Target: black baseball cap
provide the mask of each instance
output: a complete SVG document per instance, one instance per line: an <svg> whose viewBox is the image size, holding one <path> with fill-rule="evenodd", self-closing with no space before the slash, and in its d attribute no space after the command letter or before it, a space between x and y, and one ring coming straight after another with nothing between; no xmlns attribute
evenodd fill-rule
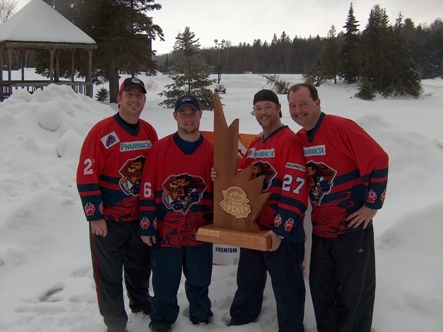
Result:
<svg viewBox="0 0 443 332"><path fill-rule="evenodd" d="M120 87L119 94L123 91L125 91L135 86L141 87L143 91L146 95L147 91L143 82L139 79L135 77L131 78L126 78L122 83Z"/></svg>
<svg viewBox="0 0 443 332"><path fill-rule="evenodd" d="M262 89L254 95L253 101L253 105L254 105L258 102L263 101L268 101L273 102L276 104L280 104L278 97L272 90L264 89ZM280 110L279 116L282 117L282 113Z"/></svg>
<svg viewBox="0 0 443 332"><path fill-rule="evenodd" d="M196 111L200 110L201 108L198 101L194 96L190 95L184 95L180 97L176 100L175 107L175 112L178 112L185 107L189 107Z"/></svg>
<svg viewBox="0 0 443 332"><path fill-rule="evenodd" d="M265 89L261 90L254 95L254 99L253 104L254 105L260 101L272 101L273 103L280 104L280 103L277 96L274 91Z"/></svg>

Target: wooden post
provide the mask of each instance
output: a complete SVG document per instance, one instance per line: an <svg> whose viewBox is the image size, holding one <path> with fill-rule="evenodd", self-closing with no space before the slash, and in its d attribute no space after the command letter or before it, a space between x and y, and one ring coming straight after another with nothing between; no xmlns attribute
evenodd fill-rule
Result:
<svg viewBox="0 0 443 332"><path fill-rule="evenodd" d="M12 47L8 47L8 79L9 83L11 83L12 77L12 55L13 49ZM11 87L9 87L11 90L10 92L12 92L12 90Z"/></svg>
<svg viewBox="0 0 443 332"><path fill-rule="evenodd" d="M1 47L0 50L0 80L2 84L0 92L0 102L3 101L3 93L5 86L4 84L3 86L3 47Z"/></svg>
<svg viewBox="0 0 443 332"><path fill-rule="evenodd" d="M71 81L74 82L75 78L75 55L76 49L72 48L74 49L71 49Z"/></svg>
<svg viewBox="0 0 443 332"><path fill-rule="evenodd" d="M88 49L88 71L86 79L89 84L86 86L88 92L87 95L89 95L90 98L93 98L93 88L91 82L92 84L92 49Z"/></svg>
<svg viewBox="0 0 443 332"><path fill-rule="evenodd" d="M21 62L21 80L22 82L26 81L24 80L24 76L25 58L26 49L24 48L20 48Z"/></svg>
<svg viewBox="0 0 443 332"><path fill-rule="evenodd" d="M262 235L268 231L261 231L256 222L258 216L271 193L262 193L263 183L263 176L252 179L252 165L238 173L238 134L239 122L237 118L228 128L218 93L214 93L214 166L217 171L217 178L214 184L214 223L200 228L197 233L197 240L208 242L231 245L251 249L266 251L271 247L271 239Z"/></svg>
<svg viewBox="0 0 443 332"><path fill-rule="evenodd" d="M59 75L60 77L60 49L57 48L54 53L55 55L55 71L54 80L55 82L59 82L60 80Z"/></svg>
<svg viewBox="0 0 443 332"><path fill-rule="evenodd" d="M55 49L51 48L49 48L50 55L50 59L49 74L50 82L53 82L54 80L54 67L53 69L54 55Z"/></svg>

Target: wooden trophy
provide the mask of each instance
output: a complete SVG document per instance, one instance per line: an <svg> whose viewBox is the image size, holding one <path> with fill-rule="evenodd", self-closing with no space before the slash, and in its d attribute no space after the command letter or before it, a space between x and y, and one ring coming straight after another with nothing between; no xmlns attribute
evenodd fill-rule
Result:
<svg viewBox="0 0 443 332"><path fill-rule="evenodd" d="M214 93L214 166L217 172L217 178L214 183L214 223L198 229L196 236L197 240L201 241L266 251L271 247L271 238L263 236L266 230L261 230L255 221L271 193L262 193L263 183L263 176L252 179L253 164L238 173L238 141L239 120L235 119L228 128L218 93Z"/></svg>

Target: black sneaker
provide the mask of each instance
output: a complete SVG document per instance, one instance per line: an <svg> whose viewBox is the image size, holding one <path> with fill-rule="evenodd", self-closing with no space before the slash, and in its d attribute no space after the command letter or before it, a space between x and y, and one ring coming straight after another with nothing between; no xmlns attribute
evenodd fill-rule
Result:
<svg viewBox="0 0 443 332"><path fill-rule="evenodd" d="M143 314L148 315L150 314L151 307L151 303L149 302L141 304L137 305L134 305L130 306L131 310L132 313L136 313L143 312Z"/></svg>
<svg viewBox="0 0 443 332"><path fill-rule="evenodd" d="M150 321L149 328L150 328L152 332L171 332L172 330L171 324L163 328L158 327L155 323L151 322Z"/></svg>

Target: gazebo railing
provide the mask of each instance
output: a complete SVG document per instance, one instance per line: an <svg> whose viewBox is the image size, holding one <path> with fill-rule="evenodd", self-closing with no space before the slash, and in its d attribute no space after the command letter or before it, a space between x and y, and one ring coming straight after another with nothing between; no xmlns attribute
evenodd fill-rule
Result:
<svg viewBox="0 0 443 332"><path fill-rule="evenodd" d="M32 93L38 89L42 89L42 90L50 84L65 85L71 86L75 92L89 96L90 94L89 92L92 87L92 82L68 81L60 81L56 82L44 81L4 81L0 82L1 90L1 100L3 100L11 95L14 90L21 89L25 89L29 92Z"/></svg>

